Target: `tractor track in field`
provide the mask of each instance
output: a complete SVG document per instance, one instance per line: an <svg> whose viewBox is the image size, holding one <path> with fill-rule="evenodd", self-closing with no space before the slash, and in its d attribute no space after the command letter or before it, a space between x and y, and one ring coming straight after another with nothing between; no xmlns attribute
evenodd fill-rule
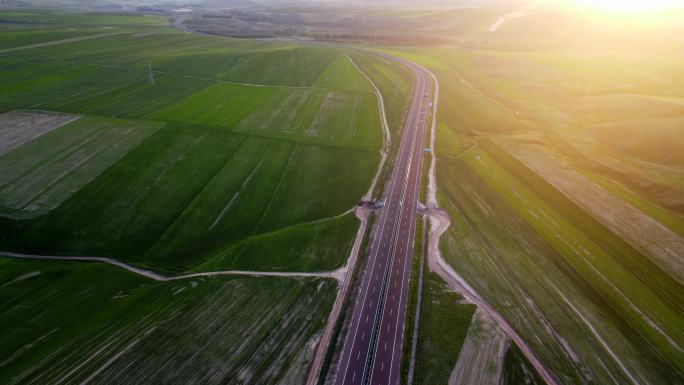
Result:
<svg viewBox="0 0 684 385"><path fill-rule="evenodd" d="M208 277L229 275L244 276L274 276L279 277L302 278L310 277L317 278L326 278L333 279L340 281L343 276L343 268L331 271L315 272L250 271L248 270L225 270L202 272L191 273L174 276L169 276L149 270L140 268L134 266L112 258L92 256L62 256L44 255L26 254L0 251L0 257L6 257L20 259L84 262L95 262L104 263L124 269L128 271L154 280L160 282L164 282L201 277Z"/></svg>

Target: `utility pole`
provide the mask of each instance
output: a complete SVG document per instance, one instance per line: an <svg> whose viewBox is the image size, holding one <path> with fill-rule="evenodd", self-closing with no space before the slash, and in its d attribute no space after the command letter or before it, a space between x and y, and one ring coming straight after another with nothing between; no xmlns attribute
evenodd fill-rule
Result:
<svg viewBox="0 0 684 385"><path fill-rule="evenodd" d="M148 85L155 85L155 81L153 72L151 67L151 63L148 60Z"/></svg>

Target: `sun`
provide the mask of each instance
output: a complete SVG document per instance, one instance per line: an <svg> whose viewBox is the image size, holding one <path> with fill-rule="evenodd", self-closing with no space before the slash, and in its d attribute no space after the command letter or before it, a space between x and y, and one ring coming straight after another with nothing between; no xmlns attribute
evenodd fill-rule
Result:
<svg viewBox="0 0 684 385"><path fill-rule="evenodd" d="M670 9L684 8L684 1L680 0L574 0L575 3L581 6L598 10L609 12L621 12L634 13L639 12L662 11Z"/></svg>

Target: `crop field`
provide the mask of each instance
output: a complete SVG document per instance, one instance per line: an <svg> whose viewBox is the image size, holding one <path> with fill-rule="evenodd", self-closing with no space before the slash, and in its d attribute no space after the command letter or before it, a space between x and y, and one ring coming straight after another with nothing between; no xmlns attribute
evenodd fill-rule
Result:
<svg viewBox="0 0 684 385"><path fill-rule="evenodd" d="M451 216L451 226L441 238L440 251L455 271L506 319L560 384L679 384L684 377L681 357L684 346L683 292L681 270L684 188L680 155L682 103L684 57L675 49L680 39L663 37L656 44L633 38L634 30L625 27L597 37L591 26L578 32L576 16L553 15L558 28L542 33L541 26L548 26L547 12L535 9L518 18L508 18L493 32L487 24L460 35L461 43L391 51L427 66L439 79L440 91L436 149L439 205ZM520 377L532 374L521 360L520 351L513 345L497 363L504 366L503 383L528 383Z"/></svg>
<svg viewBox="0 0 684 385"><path fill-rule="evenodd" d="M409 100L412 87L413 75L408 69L397 63L365 54L353 52L350 56L363 72L372 79L382 94L387 115L387 122L393 137L397 135L401 126L402 120L408 107L407 102Z"/></svg>
<svg viewBox="0 0 684 385"><path fill-rule="evenodd" d="M678 348L681 344L681 318L677 314L681 298L670 298L681 292L664 272L656 270L658 282L649 280L644 284L640 269L628 270L596 244L588 239L584 228L576 228L533 193L500 168L483 152L471 151L467 164L457 162L442 164L441 180L458 175L460 181L445 186L442 202L449 204L451 217L456 219L443 242L443 249L449 262L517 328L559 378L570 384L593 378L605 383L624 383L632 377L639 381L646 379L651 383L670 383L678 377ZM670 292L654 292L661 283L670 281ZM662 359L661 352L670 352L670 359ZM596 354L596 346L602 346L601 354ZM662 366L671 369L658 372Z"/></svg>
<svg viewBox="0 0 684 385"><path fill-rule="evenodd" d="M450 376L459 356L475 311L475 305L458 303L463 300L459 295L453 292L433 273L429 273L426 277L424 285L423 308L421 312L421 321L418 340L418 350L416 355L415 384L448 384Z"/></svg>
<svg viewBox="0 0 684 385"><path fill-rule="evenodd" d="M151 116L156 119L174 121L190 122L207 126L222 127L231 127L240 132L264 135L272 135L285 138L295 136L303 140L313 139L318 142L340 145L354 145L370 147L379 147L381 140L380 130L375 130L379 117L374 95L368 92L357 92L337 90L262 88L218 83L160 110Z"/></svg>
<svg viewBox="0 0 684 385"><path fill-rule="evenodd" d="M76 191L83 187L124 156L132 148L136 146L158 130L163 124L156 122L133 121L94 117L83 117L75 121L45 134L29 142L0 158L0 178L3 182L0 188L0 209L3 214L18 218L28 218L40 216L57 207ZM38 120L35 124L38 128L33 128L33 121L28 131L51 129L53 122L49 120ZM17 113L2 114L2 116L11 120ZM73 121L73 116L67 115L62 117ZM13 120L13 128L20 124Z"/></svg>
<svg viewBox="0 0 684 385"><path fill-rule="evenodd" d="M2 248L17 251L114 257L163 271L174 272L209 269L332 270L343 264L357 225L350 210L367 189L378 163L382 138L378 105L372 86L343 52L335 49L182 34L151 22L144 33L138 33L138 23L93 40L61 41L51 45L19 49L0 55L0 79L4 85L0 95L0 112L33 109L83 115L81 119L31 141L0 158L4 181L0 187ZM381 68L370 76L397 106L407 100L408 84L393 66L369 57L363 63ZM388 91L384 79L392 79L403 92ZM45 22L59 25L61 16L45 17ZM153 70L153 82L149 77L148 62Z"/></svg>
<svg viewBox="0 0 684 385"><path fill-rule="evenodd" d="M512 155L526 167L546 180L573 202L592 215L607 228L650 258L675 280L684 283L684 265L679 256L679 250L684 250L684 239L641 211L628 204L585 177L564 165L565 162L539 146L520 144L516 140L497 140L498 147ZM499 153L496 148L490 146L494 152ZM505 162L514 165L515 161Z"/></svg>
<svg viewBox="0 0 684 385"><path fill-rule="evenodd" d="M122 159L47 215L25 225L24 235L14 240L15 247L51 252L113 256L172 270L186 270L217 252L221 255L222 265L236 268L268 265L255 259L258 255L239 258L247 244L251 247L267 234L291 228L279 233L291 235L296 228L337 241L329 247L345 250L351 240L353 222L342 220L319 221L324 218L337 216L351 208L363 193L377 158L376 154L361 150L326 148L283 141L218 132L214 130L169 125L132 150ZM322 253L312 261L307 258L287 260L269 269L332 268L341 264L346 253L332 254L321 245ZM307 248L313 247L296 242L291 246ZM315 171L306 171L310 164L317 164ZM331 233L326 236L320 233L323 229ZM334 178L322 178L334 174Z"/></svg>
<svg viewBox="0 0 684 385"><path fill-rule="evenodd" d="M1 10L0 15L0 123L4 154L0 155L0 250L21 253L107 257L169 275L220 270L249 270L274 272L329 272L344 266L359 225L352 209L369 187L378 166L383 136L375 90L342 49L194 35L178 32L157 17L71 14L34 10ZM331 280L281 277L219 277L157 282L104 264L0 259L0 328L0 382L10 384L71 384L194 383L301 384L339 284ZM384 65L382 80L378 72L370 76L394 105L407 104L409 78L399 96L383 79L405 79L398 67Z"/></svg>
<svg viewBox="0 0 684 385"><path fill-rule="evenodd" d="M129 384L139 383L158 384L179 381L185 383L220 384L240 378L240 383L259 384L300 384L305 377L313 340L322 327L335 295L335 283L329 280L278 278L199 278L163 283L157 283L113 267L97 264L83 264L67 262L21 261L0 258L0 280L3 284L0 293L0 324L4 332L0 338L0 381L5 384Z"/></svg>

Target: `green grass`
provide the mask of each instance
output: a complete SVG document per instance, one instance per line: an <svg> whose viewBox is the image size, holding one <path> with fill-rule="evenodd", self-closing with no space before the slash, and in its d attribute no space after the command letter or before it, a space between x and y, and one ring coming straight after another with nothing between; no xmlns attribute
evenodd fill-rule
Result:
<svg viewBox="0 0 684 385"><path fill-rule="evenodd" d="M320 75L313 85L315 87L364 91L371 92L375 92L371 85L354 66L348 57L344 54L339 54L333 62Z"/></svg>
<svg viewBox="0 0 684 385"><path fill-rule="evenodd" d="M198 268L204 270L229 269L289 271L293 270L304 271L328 271L338 268L345 263L353 243L353 240L358 228L358 221L351 213L346 215L313 223L307 223L295 225L270 232L257 234L222 249L217 252L203 265Z"/></svg>
<svg viewBox="0 0 684 385"><path fill-rule="evenodd" d="M658 266L608 229L588 213L522 163L489 140L480 141L481 148L497 163L502 166L510 173L519 179L521 183L527 186L534 186L534 193L563 216L567 222L580 230L596 244L601 246L604 252L611 254L614 261L633 273L642 283L647 284L652 292L664 301L675 307L679 307L677 296L671 296L682 287L673 278L667 278L662 266ZM483 157L477 162L482 164Z"/></svg>
<svg viewBox="0 0 684 385"><path fill-rule="evenodd" d="M223 164L243 138L199 128L167 125L134 149L92 182L74 194L60 206L43 217L29 223L23 235L12 243L43 252L57 252L97 254L130 259L138 257L156 241Z"/></svg>
<svg viewBox="0 0 684 385"><path fill-rule="evenodd" d="M312 353L309 347L312 338L324 325L325 317L335 297L335 283L329 280L277 278L248 278L216 277L158 283L111 266L86 263L36 261L22 261L0 258L0 281L4 283L0 295L0 324L4 332L0 338L0 381L6 384L78 384L88 379L96 383L129 384L137 383L162 384L172 381L220 384L238 377L251 384L300 383L307 376L307 363Z"/></svg>
<svg viewBox="0 0 684 385"><path fill-rule="evenodd" d="M379 120L375 98L371 93L329 90L295 89L245 86L222 83L217 83L168 106L151 115L155 119L199 124L214 127L233 128L240 132L306 140L343 145L353 144L362 146L375 147L379 146L380 138Z"/></svg>
<svg viewBox="0 0 684 385"><path fill-rule="evenodd" d="M430 272L425 275L418 343L414 384L442 384L447 383L450 375L467 334L476 306L471 304L461 304L457 302L463 298L450 290L446 284L434 273Z"/></svg>
<svg viewBox="0 0 684 385"><path fill-rule="evenodd" d="M216 83L205 88L161 109L150 116L152 118L171 121L179 121L185 123L193 123L205 126L231 128L250 113L260 107L273 93L278 92L279 89L243 86L221 83ZM285 90L282 94L288 94Z"/></svg>

